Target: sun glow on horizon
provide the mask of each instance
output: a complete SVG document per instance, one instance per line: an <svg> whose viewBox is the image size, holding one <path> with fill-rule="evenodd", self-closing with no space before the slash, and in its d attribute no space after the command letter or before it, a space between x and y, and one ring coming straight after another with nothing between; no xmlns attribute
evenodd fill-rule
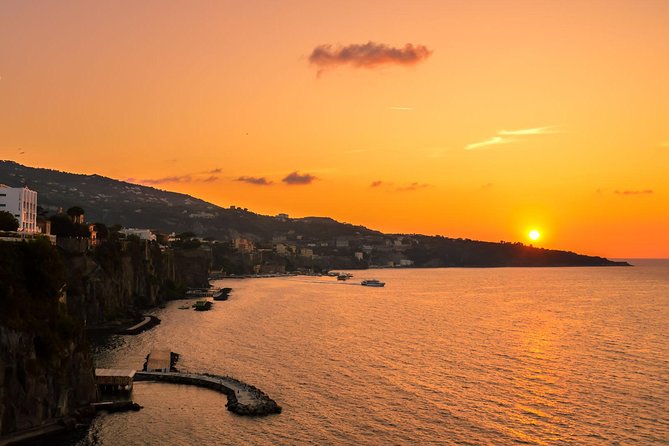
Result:
<svg viewBox="0 0 669 446"><path fill-rule="evenodd" d="M534 241L538 240L541 236L540 232L538 230L534 229L530 231L529 230L528 237L533 241Z"/></svg>
<svg viewBox="0 0 669 446"><path fill-rule="evenodd" d="M430 1L411 8L402 0L350 2L335 9L328 3L299 0L288 2L173 2L160 9L152 2L120 2L69 2L0 2L0 148L1 158L29 166L126 180L195 197L225 207L240 206L261 214L329 217L389 233L432 234L481 240L509 240L604 257L669 257L668 196L669 134L663 112L669 102L669 60L667 56L669 1L568 2ZM114 155L114 162L103 162L90 151ZM191 221L198 227L207 217L197 215ZM0 183L20 182L18 178L0 178Z"/></svg>

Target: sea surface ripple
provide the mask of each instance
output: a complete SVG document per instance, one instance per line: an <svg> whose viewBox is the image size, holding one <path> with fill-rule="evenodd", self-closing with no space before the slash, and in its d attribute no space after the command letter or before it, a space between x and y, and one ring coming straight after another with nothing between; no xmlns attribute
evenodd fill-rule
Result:
<svg viewBox="0 0 669 446"><path fill-rule="evenodd" d="M356 277L347 283L323 276L220 281L216 285L234 287L228 302L216 302L210 312L181 311L179 300L156 312L163 324L138 336L115 337L95 354L98 367L141 367L148 351L163 346L181 354L180 369L230 375L260 388L283 406L283 414L261 418L238 417L225 410L226 396L204 389L160 383L136 383L132 398L145 407L141 412L98 416L85 437L75 443L82 445L151 444L198 445L315 445L334 444L457 445L504 444L550 445L669 444L669 263L652 262L631 268L446 269L353 271ZM359 280L374 277L386 282L386 288L361 287Z"/></svg>

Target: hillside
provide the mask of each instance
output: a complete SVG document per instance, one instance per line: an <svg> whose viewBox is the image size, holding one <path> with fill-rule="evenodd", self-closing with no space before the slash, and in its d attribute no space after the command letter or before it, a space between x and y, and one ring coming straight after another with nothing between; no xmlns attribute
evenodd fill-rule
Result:
<svg viewBox="0 0 669 446"><path fill-rule="evenodd" d="M292 230L307 237L322 238L362 235L380 235L380 233L363 227L340 223L330 218L310 217L298 219L282 219L258 214L238 208L223 208L188 195L166 191L95 175L72 174L48 169L27 167L11 161L0 161L0 182L16 188L25 185L38 192L38 205L50 213L77 205L85 209L87 221L102 222L109 225L120 224L125 227L132 227L158 229L167 232L179 232L190 231L201 235L219 238L227 238L242 235L255 240L266 240L277 234L283 234Z"/></svg>
<svg viewBox="0 0 669 446"><path fill-rule="evenodd" d="M181 232L190 231L205 237L211 236L217 239L230 239L241 236L260 242L268 242L277 235L290 242L295 249L309 247L315 256L309 265L325 269L350 267L411 265L421 267L457 266L462 267L527 266L609 266L628 265L624 262L613 262L600 257L586 256L571 252L535 248L518 243L497 243L417 235L386 234L363 227L338 222L328 217L310 217L294 219L260 215L241 208L223 208L194 197L95 175L82 175L24 166L11 161L0 161L0 182L15 187L25 185L38 192L38 204L51 214L74 205L84 207L88 221L159 230L166 232ZM364 259L353 260L356 253L364 253Z"/></svg>

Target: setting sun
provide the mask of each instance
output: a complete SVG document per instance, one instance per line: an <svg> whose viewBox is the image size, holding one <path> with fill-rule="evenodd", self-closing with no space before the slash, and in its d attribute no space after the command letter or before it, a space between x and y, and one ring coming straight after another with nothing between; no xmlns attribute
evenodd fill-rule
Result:
<svg viewBox="0 0 669 446"><path fill-rule="evenodd" d="M540 237L540 232L536 230L531 230L528 235L530 239L534 241L539 239Z"/></svg>

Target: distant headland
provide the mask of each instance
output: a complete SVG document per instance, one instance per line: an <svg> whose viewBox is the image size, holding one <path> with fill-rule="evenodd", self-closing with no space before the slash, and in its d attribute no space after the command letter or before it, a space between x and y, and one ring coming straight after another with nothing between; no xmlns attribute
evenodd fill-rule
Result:
<svg viewBox="0 0 669 446"><path fill-rule="evenodd" d="M39 211L46 216L74 206L85 208L87 222L150 230L166 243L169 235L188 234L188 240L210 247L213 270L230 274L267 273L304 270L313 271L348 268L353 269L376 267L554 267L577 266L629 266L628 262L612 261L605 258L578 254L573 252L538 248L520 243L494 242L414 234L387 234L360 226L339 222L327 217L290 218L286 213L273 216L263 215L235 206L224 208L191 196L94 175L75 174L25 166L12 161L0 161L0 182L13 187L25 186L37 192Z"/></svg>

